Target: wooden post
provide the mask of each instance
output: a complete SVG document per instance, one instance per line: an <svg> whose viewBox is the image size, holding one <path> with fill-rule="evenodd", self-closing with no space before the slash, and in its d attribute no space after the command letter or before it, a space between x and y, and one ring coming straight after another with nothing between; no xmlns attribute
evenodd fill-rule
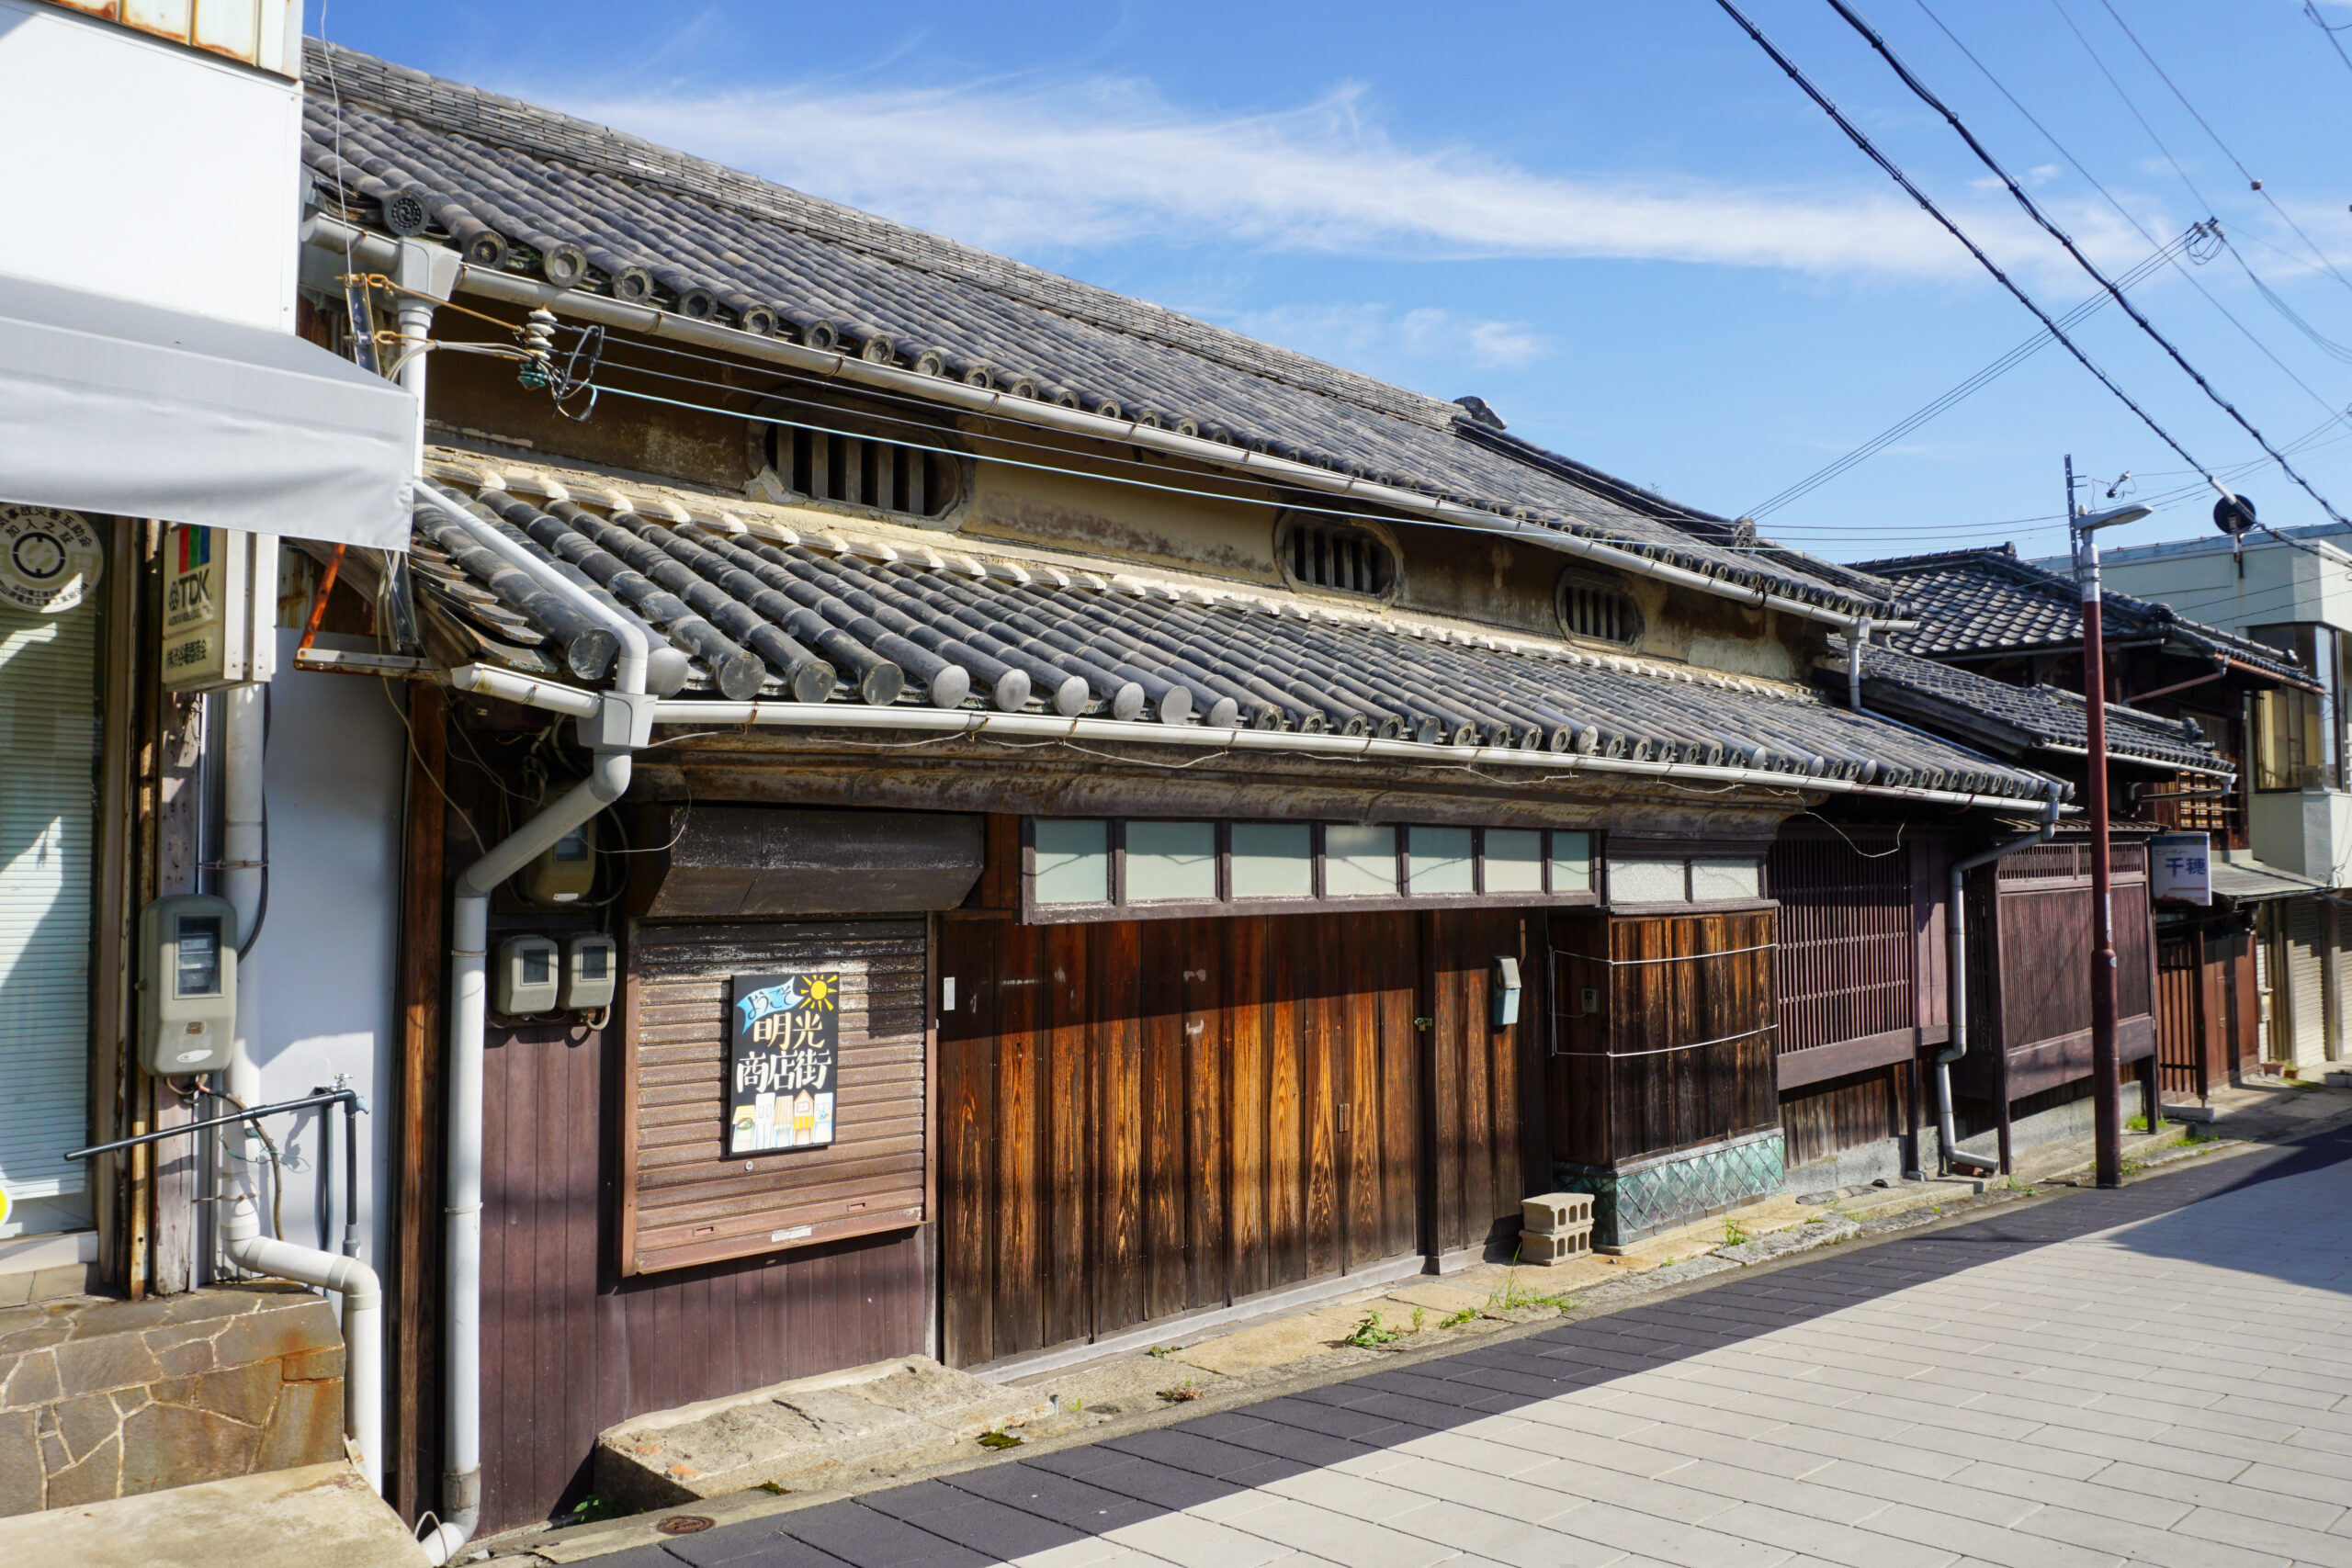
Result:
<svg viewBox="0 0 2352 1568"><path fill-rule="evenodd" d="M442 1066L442 961L446 953L444 843L455 824L445 795L447 750L446 698L438 687L417 682L409 687L410 751L405 805L402 912L400 964L401 1046L399 1068L393 1201L396 1206L392 1432L387 1438L393 1504L405 1519L432 1504L431 1428L437 1403L425 1395L434 1368L440 1257L442 1113L439 1092Z"/></svg>

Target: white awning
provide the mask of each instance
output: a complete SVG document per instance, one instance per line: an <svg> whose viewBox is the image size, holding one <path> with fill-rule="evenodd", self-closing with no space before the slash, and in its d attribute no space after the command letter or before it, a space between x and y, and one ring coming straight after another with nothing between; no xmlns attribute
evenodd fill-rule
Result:
<svg viewBox="0 0 2352 1568"><path fill-rule="evenodd" d="M414 399L407 390L298 337L0 275L0 501L208 525L393 550L406 549L417 429Z"/></svg>

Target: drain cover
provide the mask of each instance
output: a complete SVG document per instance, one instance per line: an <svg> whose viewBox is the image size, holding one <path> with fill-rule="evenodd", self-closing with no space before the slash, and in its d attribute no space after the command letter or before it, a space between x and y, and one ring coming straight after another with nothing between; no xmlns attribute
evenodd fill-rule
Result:
<svg viewBox="0 0 2352 1568"><path fill-rule="evenodd" d="M707 1517L685 1515L665 1517L655 1526L658 1532L669 1536L678 1536L697 1533L713 1528L714 1520Z"/></svg>

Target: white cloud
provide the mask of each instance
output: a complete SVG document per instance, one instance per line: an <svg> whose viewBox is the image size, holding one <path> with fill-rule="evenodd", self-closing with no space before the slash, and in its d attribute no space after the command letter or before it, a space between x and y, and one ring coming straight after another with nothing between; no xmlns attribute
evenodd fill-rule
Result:
<svg viewBox="0 0 2352 1568"><path fill-rule="evenodd" d="M1917 276L1965 276L1974 264L1901 192L1857 181L1836 190L1730 186L1672 175L1577 176L1534 173L1465 146L1407 147L1375 123L1363 90L1344 87L1297 108L1251 117L1188 114L1133 79L1098 78L1059 84L1002 83L948 89L849 89L809 84L718 91L688 88L592 92L521 84L524 96L785 183L997 250L1029 253L1149 241L1412 258L1560 257L1641 259ZM2012 206L1973 205L1960 219L1997 256L2050 259ZM2114 240L2093 216L2082 215L2086 239L2105 248ZM1512 353L1507 333L1489 351Z"/></svg>
<svg viewBox="0 0 2352 1568"><path fill-rule="evenodd" d="M1332 362L1357 365L1450 364L1481 368L1519 367L1543 360L1553 351L1550 341L1524 322L1467 318L1442 308L1427 307L1400 310L1383 303L1336 305L1285 305L1255 311L1228 312L1204 309L1194 312L1252 337L1277 344Z"/></svg>

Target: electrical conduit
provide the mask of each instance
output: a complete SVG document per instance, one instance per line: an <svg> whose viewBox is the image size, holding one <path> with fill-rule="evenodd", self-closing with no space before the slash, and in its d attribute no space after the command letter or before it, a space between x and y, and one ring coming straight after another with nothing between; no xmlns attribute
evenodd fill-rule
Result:
<svg viewBox="0 0 2352 1568"><path fill-rule="evenodd" d="M580 739L594 758L588 776L470 865L458 880L453 912L446 1231L445 1471L442 1515L420 1541L434 1564L448 1564L479 1527L481 1501L481 1325L484 1077L487 1007L487 919L491 897L498 885L622 796L630 780L633 751L650 740L655 700L646 693L650 644L642 629L431 484L419 482L417 499L447 515L483 545L608 626L619 640L615 691L596 696L593 711L577 711Z"/></svg>

